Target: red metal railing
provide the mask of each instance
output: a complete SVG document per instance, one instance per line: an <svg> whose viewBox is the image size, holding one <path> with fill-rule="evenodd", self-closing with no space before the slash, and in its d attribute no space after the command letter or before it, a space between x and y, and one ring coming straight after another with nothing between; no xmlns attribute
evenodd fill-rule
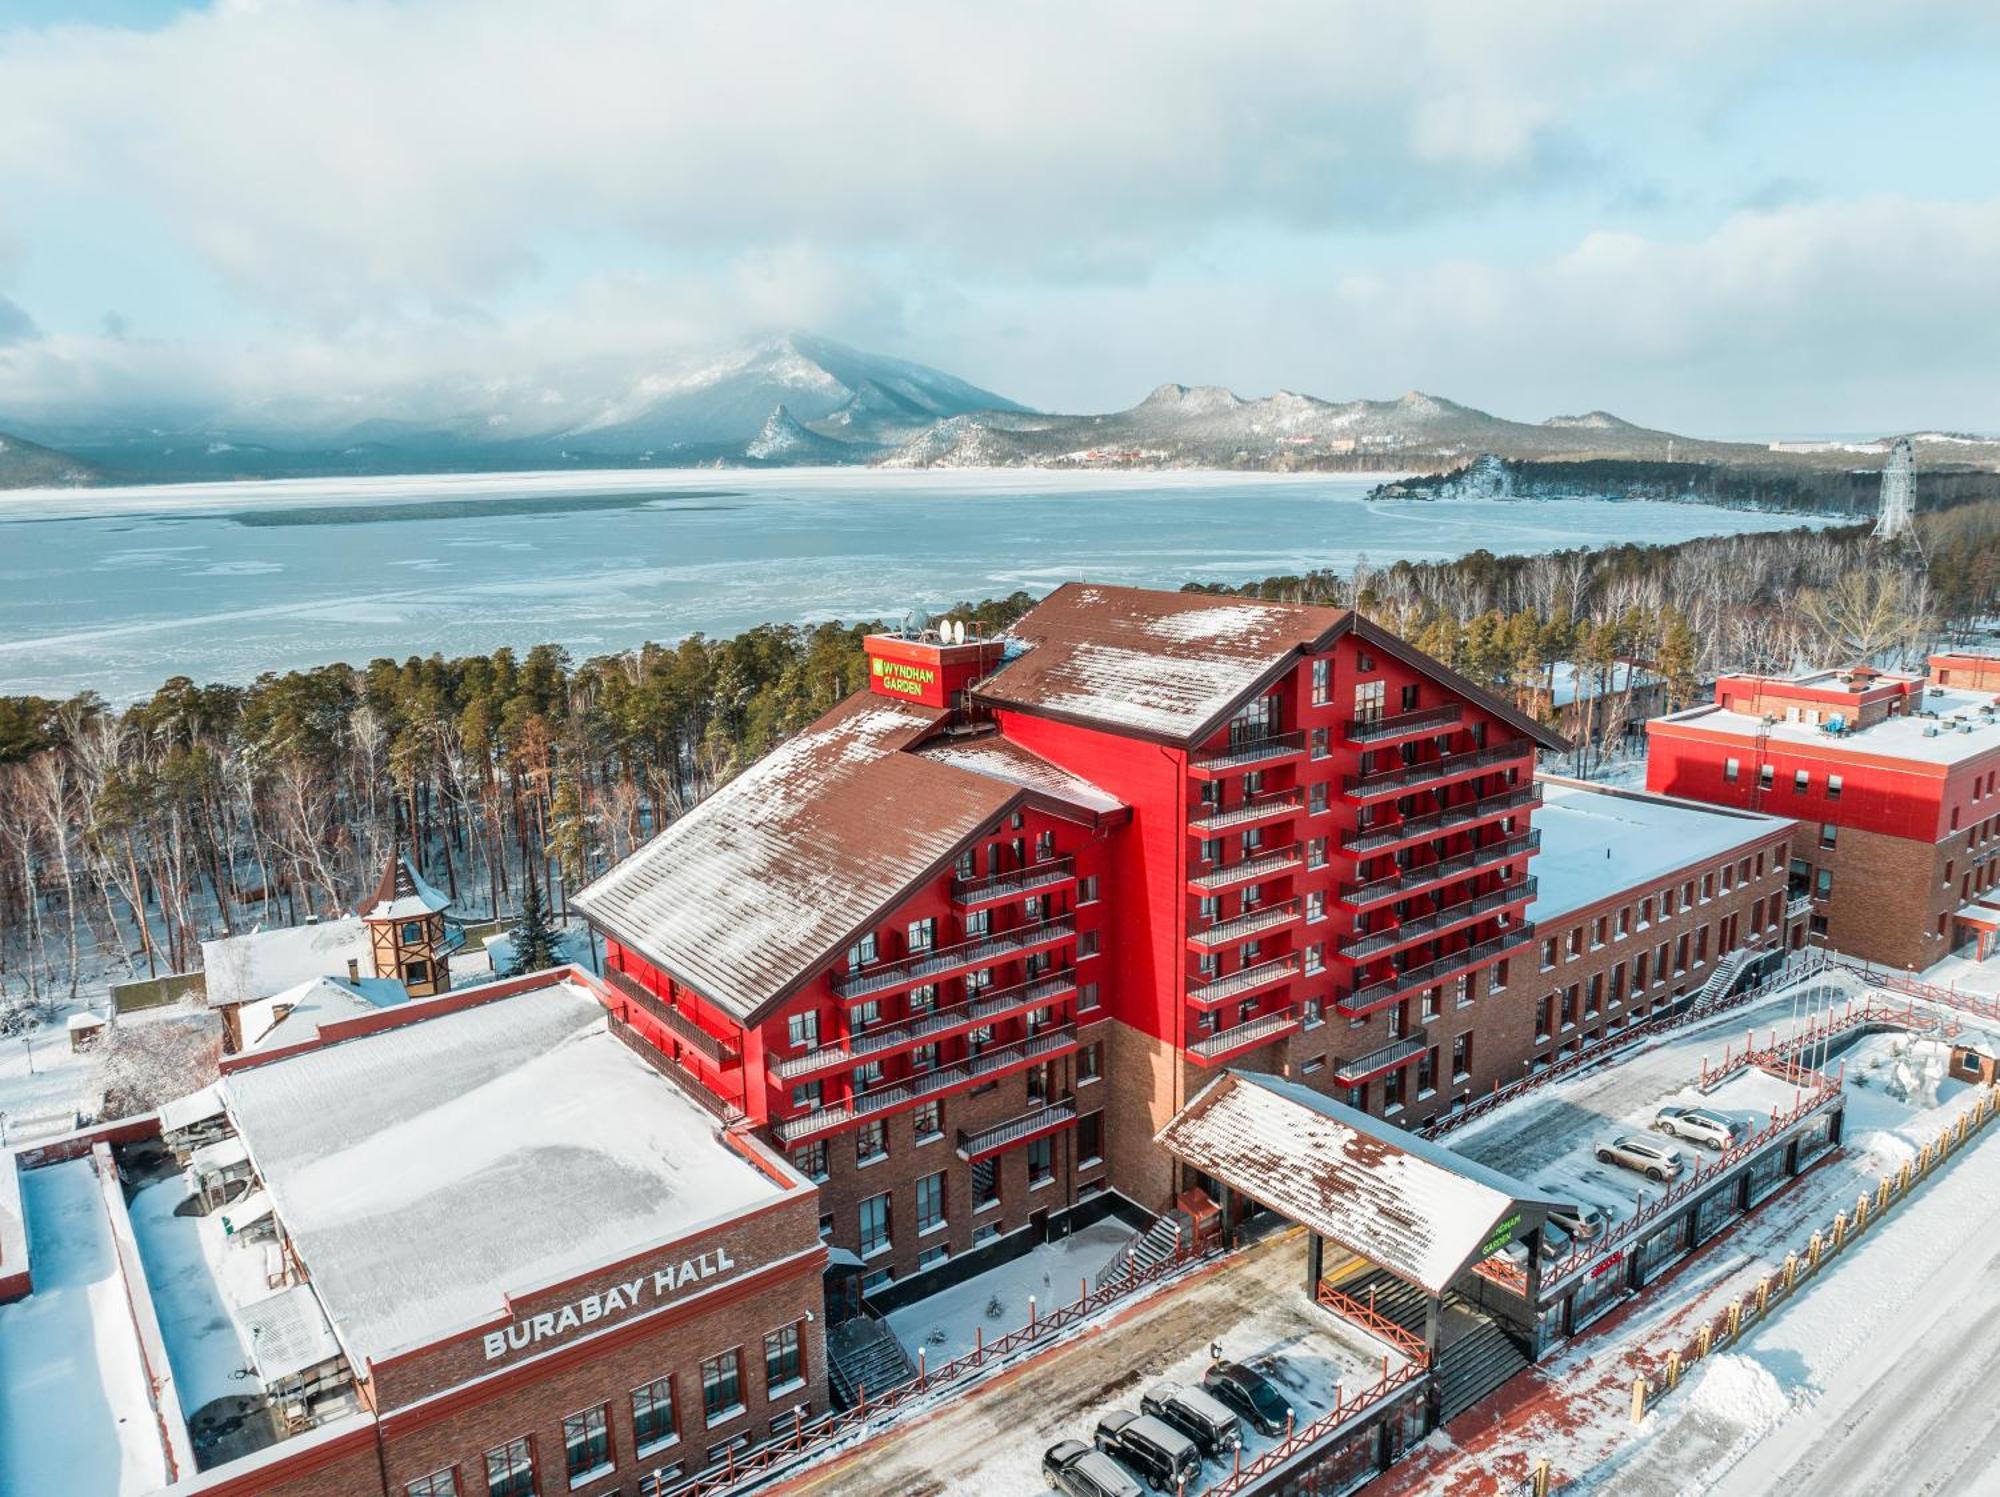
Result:
<svg viewBox="0 0 2000 1497"><path fill-rule="evenodd" d="M1371 1303L1366 1304L1322 1281L1317 1286L1317 1302L1342 1317L1359 1325L1366 1331L1396 1348L1405 1358L1424 1366L1429 1362L1428 1350L1423 1340L1405 1328L1377 1312Z"/></svg>
<svg viewBox="0 0 2000 1497"><path fill-rule="evenodd" d="M1394 1398L1398 1394L1428 1377L1428 1369L1413 1362L1391 1372L1386 1369L1381 1381L1346 1401L1337 1386L1335 1408L1304 1427L1290 1430L1284 1439L1246 1464L1239 1448L1236 1468L1227 1476L1202 1491L1201 1497L1232 1497L1258 1488L1266 1477L1297 1459L1323 1440Z"/></svg>

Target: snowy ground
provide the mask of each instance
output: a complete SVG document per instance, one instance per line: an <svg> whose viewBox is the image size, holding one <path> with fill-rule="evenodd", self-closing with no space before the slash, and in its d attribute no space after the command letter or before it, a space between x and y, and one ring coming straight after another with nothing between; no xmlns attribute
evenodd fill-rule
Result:
<svg viewBox="0 0 2000 1497"><path fill-rule="evenodd" d="M1944 1046L1901 1034L1868 1035L1842 1053L1850 1094L1844 1145L1630 1302L1441 1434L1385 1482L1386 1492L1441 1494L1508 1492L1538 1457L1550 1459L1562 1490L1645 1497L1790 1491L1967 1493L1990 1491L1991 1381L2000 1366L2000 1138L1989 1130L1741 1344L1696 1370L1689 1386L1659 1404L1636 1430L1628 1418L1632 1378L1663 1366L1667 1350L1783 1263L1783 1258L1978 1099L1978 1090L1944 1077ZM1577 1111L1624 1117L1648 1084L1619 1067L1564 1087L1586 1095L1500 1112L1473 1137L1514 1134L1524 1148ZM1642 1053L1631 1067L1654 1072L1689 1047L1677 1044ZM1772 1026L1772 999L1756 1009L1760 1042Z"/></svg>
<svg viewBox="0 0 2000 1497"><path fill-rule="evenodd" d="M1055 1242L1043 1244L1020 1257L918 1301L885 1317L914 1363L921 1347L931 1368L973 1351L979 1330L991 1341L1028 1323L1030 1295L1034 1297L1038 1315L1078 1300L1082 1281L1093 1279L1130 1237L1133 1228L1110 1217Z"/></svg>
<svg viewBox="0 0 2000 1497"><path fill-rule="evenodd" d="M1117 1407L1137 1410L1141 1394L1158 1380L1198 1381L1215 1340L1229 1359L1256 1364L1284 1388L1302 1425L1332 1408L1336 1386L1349 1398L1379 1382L1387 1356L1392 1371L1404 1365L1390 1348L1311 1303L1303 1292L1304 1239L1293 1230L1259 1242L1205 1276L1166 1291L973 1393L864 1447L859 1455L797 1480L787 1490L823 1497L1020 1497L1046 1489L1039 1465L1045 1448L1064 1438L1089 1440L1099 1417ZM1274 1442L1247 1430L1246 1459ZM1213 1460L1204 1467L1204 1485L1224 1474Z"/></svg>
<svg viewBox="0 0 2000 1497"><path fill-rule="evenodd" d="M145 1376L93 1164L87 1158L27 1172L22 1179L36 1289L28 1298L0 1310L0 1492L36 1497L136 1497L165 1483L165 1463L150 1415Z"/></svg>
<svg viewBox="0 0 2000 1497"><path fill-rule="evenodd" d="M184 1412L190 1419L216 1398L258 1394L248 1344L235 1313L240 1306L268 1296L261 1248L231 1245L225 1237L221 1214L201 1216L175 1214L190 1192L184 1177L174 1176L141 1189L129 1204L133 1225Z"/></svg>
<svg viewBox="0 0 2000 1497"><path fill-rule="evenodd" d="M23 1035L0 1037L0 1147L18 1146L31 1140L66 1132L95 1117L103 1099L97 1055L92 1052L73 1053L66 1028L60 1020L51 1026Z"/></svg>

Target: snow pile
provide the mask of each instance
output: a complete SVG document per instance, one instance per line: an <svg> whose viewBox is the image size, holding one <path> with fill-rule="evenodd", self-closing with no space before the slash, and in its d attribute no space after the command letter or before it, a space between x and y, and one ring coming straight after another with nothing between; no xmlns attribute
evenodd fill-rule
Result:
<svg viewBox="0 0 2000 1497"><path fill-rule="evenodd" d="M1686 1392L1691 1411L1741 1426L1746 1433L1759 1433L1774 1426L1789 1410L1792 1400L1769 1369L1749 1355L1715 1354L1700 1363Z"/></svg>

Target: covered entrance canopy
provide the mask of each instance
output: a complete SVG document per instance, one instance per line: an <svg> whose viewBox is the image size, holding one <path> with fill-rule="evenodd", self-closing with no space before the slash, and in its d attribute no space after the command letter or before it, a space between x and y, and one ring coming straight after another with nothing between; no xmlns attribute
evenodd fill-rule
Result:
<svg viewBox="0 0 2000 1497"><path fill-rule="evenodd" d="M1517 1241L1527 1241L1531 1292L1539 1238L1549 1209L1562 1205L1514 1179L1299 1085L1267 1074L1230 1070L1199 1094L1158 1133L1157 1141L1182 1162L1437 1297L1467 1268Z"/></svg>

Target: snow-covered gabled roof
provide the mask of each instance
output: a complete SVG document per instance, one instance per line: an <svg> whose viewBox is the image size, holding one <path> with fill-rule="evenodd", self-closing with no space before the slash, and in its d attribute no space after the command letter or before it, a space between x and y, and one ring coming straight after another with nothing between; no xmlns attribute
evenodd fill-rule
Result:
<svg viewBox="0 0 2000 1497"><path fill-rule="evenodd" d="M362 1016L383 1008L399 1006L410 1001L406 987L396 979L317 977L265 999L245 1004L239 1012L243 1050L271 1049L312 1040L323 1026L336 1020Z"/></svg>
<svg viewBox="0 0 2000 1497"><path fill-rule="evenodd" d="M350 959L366 969L372 960L368 930L359 917L351 917L246 933L202 942L206 997L210 1006L225 1006L267 998L319 976L344 975Z"/></svg>
<svg viewBox="0 0 2000 1497"><path fill-rule="evenodd" d="M386 921L416 919L443 911L451 902L450 898L425 880L407 855L399 853L386 866L373 894L357 912L364 921Z"/></svg>
<svg viewBox="0 0 2000 1497"><path fill-rule="evenodd" d="M746 1023L752 1022L831 961L907 892L948 864L959 848L1023 798L1020 787L904 751L940 723L943 711L858 693L753 765L570 900L599 927Z"/></svg>
<svg viewBox="0 0 2000 1497"><path fill-rule="evenodd" d="M1097 817L1114 815L1128 809L1119 798L1087 780L998 735L990 733L980 737L938 739L918 750L926 758L1034 791Z"/></svg>
<svg viewBox="0 0 2000 1497"><path fill-rule="evenodd" d="M1439 1293L1499 1235L1504 1241L1538 1225L1550 1204L1529 1187L1441 1146L1330 1100L1308 1087L1260 1073L1229 1071L1212 1083L1160 1131L1156 1141L1190 1165L1432 1293ZM1503 1234L1503 1224L1516 1213L1524 1218Z"/></svg>

